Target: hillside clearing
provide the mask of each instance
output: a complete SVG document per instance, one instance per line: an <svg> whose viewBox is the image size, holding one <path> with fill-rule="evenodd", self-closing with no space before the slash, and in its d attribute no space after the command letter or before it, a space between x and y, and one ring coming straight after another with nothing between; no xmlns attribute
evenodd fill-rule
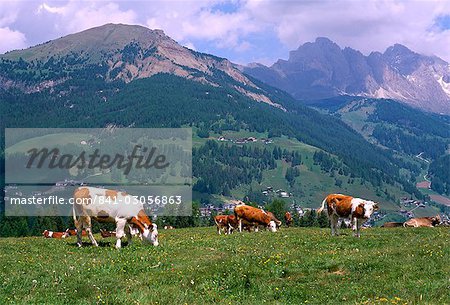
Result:
<svg viewBox="0 0 450 305"><path fill-rule="evenodd" d="M101 247L97 248L89 246L80 249L76 248L74 237L64 240L45 239L41 237L0 239L0 259L1 273L0 304L9 304L213 304L335 304L339 303L360 304L381 304L387 302L395 304L450 304L448 292L450 268L448 262L450 258L449 228L417 229L374 229L364 230L360 239L353 238L349 230L344 230L344 236L332 238L328 229L292 228L273 233L268 232L235 234L228 236L217 236L213 227L160 231L161 246L156 248L141 245L139 241L118 251L113 248L113 239L102 240L98 235Z"/></svg>

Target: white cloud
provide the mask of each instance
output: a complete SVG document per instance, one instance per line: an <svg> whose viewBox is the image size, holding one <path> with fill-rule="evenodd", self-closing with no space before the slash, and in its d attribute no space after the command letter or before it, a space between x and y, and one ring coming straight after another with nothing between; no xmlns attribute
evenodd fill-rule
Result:
<svg viewBox="0 0 450 305"><path fill-rule="evenodd" d="M5 28L0 28L0 37L2 37L0 40L0 53L3 53L7 51L17 49L21 49L26 47L26 38L24 34L18 31L16 31L12 30L7 27L3 27Z"/></svg>
<svg viewBox="0 0 450 305"><path fill-rule="evenodd" d="M54 26L62 35L65 34L81 31L108 23L123 23L132 24L136 23L137 15L132 9L125 10L121 10L118 3L107 2L99 1L101 2L75 1L69 1L65 6L53 6L43 3L38 6L37 13L38 15L45 14L51 14L56 15L58 19L54 24Z"/></svg>

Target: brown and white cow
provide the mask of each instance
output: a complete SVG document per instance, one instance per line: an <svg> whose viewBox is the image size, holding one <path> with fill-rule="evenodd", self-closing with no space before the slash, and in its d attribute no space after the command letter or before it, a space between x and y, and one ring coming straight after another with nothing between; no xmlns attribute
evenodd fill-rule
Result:
<svg viewBox="0 0 450 305"><path fill-rule="evenodd" d="M63 239L69 236L69 234L65 232L55 232L47 230L46 230L42 233L45 238L52 238L59 239Z"/></svg>
<svg viewBox="0 0 450 305"><path fill-rule="evenodd" d="M378 210L378 203L375 202L340 194L330 194L323 200L322 205L317 212L320 213L324 210L325 204L327 204L327 209L331 224L331 235L339 235L338 228L338 222L340 218L344 218L351 219L352 223L352 228L356 237L360 237L360 228L361 224L371 217L374 211Z"/></svg>
<svg viewBox="0 0 450 305"><path fill-rule="evenodd" d="M433 227L438 225L441 223L441 219L439 215L436 216L432 217L429 217L413 218L407 221L402 225L405 227Z"/></svg>
<svg viewBox="0 0 450 305"><path fill-rule="evenodd" d="M404 222L387 222L385 223L380 227L388 228L397 227L403 227Z"/></svg>
<svg viewBox="0 0 450 305"><path fill-rule="evenodd" d="M285 222L287 227L290 227L291 223L292 225L293 220L290 212L287 211L284 216Z"/></svg>
<svg viewBox="0 0 450 305"><path fill-rule="evenodd" d="M116 224L116 248L121 248L121 239L125 234L130 244L131 240L130 228L137 228L144 241L148 242L158 247L158 234L157 225L152 223L144 210L143 205L137 198L126 193L113 190L83 186L78 188L74 192L74 197L73 212L74 222L77 229L77 243L80 248L82 245L82 229L85 228L91 241L94 246L98 245L92 233L91 224L91 218L101 222L112 222Z"/></svg>
<svg viewBox="0 0 450 305"><path fill-rule="evenodd" d="M234 213L239 223L239 232L242 232L242 220L245 220L256 225L261 225L265 227L272 232L276 232L277 228L276 223L268 213L261 209L256 208L246 205L239 205L234 208Z"/></svg>

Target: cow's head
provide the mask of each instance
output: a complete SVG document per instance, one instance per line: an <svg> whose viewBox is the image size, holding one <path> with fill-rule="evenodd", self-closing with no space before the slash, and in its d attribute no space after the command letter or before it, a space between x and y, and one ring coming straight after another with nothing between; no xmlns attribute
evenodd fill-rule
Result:
<svg viewBox="0 0 450 305"><path fill-rule="evenodd" d="M145 228L142 234L143 238L143 241L148 242L155 246L159 246L158 235L157 225L156 224L152 224L147 228Z"/></svg>
<svg viewBox="0 0 450 305"><path fill-rule="evenodd" d="M441 224L441 220L440 215L436 215L436 216L431 218L433 227L434 226L439 225Z"/></svg>
<svg viewBox="0 0 450 305"><path fill-rule="evenodd" d="M275 222L276 221L271 220L273 221L270 221L268 225L268 229L272 232L276 232L277 230L277 226Z"/></svg>
<svg viewBox="0 0 450 305"><path fill-rule="evenodd" d="M379 208L378 203L371 201L366 201L362 204L363 206L364 212L363 217L366 219L370 218L374 211L377 211Z"/></svg>

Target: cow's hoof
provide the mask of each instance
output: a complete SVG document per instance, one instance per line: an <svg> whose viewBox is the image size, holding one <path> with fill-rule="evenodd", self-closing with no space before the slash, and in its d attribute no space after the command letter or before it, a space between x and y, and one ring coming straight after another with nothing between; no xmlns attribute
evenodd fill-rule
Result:
<svg viewBox="0 0 450 305"><path fill-rule="evenodd" d="M80 249L82 247L82 243L77 243L77 245Z"/></svg>

